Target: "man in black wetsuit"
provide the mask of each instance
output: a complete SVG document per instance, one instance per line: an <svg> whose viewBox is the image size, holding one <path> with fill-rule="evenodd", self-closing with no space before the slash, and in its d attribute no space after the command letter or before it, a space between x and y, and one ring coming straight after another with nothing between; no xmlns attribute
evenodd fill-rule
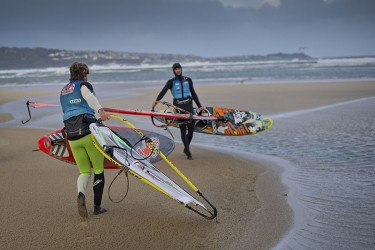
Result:
<svg viewBox="0 0 375 250"><path fill-rule="evenodd" d="M157 97L155 102L151 105L154 107L156 106L157 102L161 100L170 88L173 98L173 104L178 107L191 113L192 114L194 113L193 104L193 100L197 104L198 108L198 113L204 109L200 103L197 95L194 89L192 79L188 77L182 75L182 68L179 63L175 63L172 67L173 72L175 77L167 81L164 87ZM191 142L193 137L194 127L194 122L189 123L180 125L181 138L184 145L184 152L188 159L193 159L190 151L189 146Z"/></svg>

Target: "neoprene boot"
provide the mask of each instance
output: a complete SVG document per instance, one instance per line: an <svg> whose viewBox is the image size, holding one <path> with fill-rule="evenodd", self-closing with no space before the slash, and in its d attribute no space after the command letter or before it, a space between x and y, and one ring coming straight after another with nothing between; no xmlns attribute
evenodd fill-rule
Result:
<svg viewBox="0 0 375 250"><path fill-rule="evenodd" d="M94 206L94 214L96 215L101 214L107 212L107 210L106 209L99 206Z"/></svg>
<svg viewBox="0 0 375 250"><path fill-rule="evenodd" d="M187 159L193 159L191 153L189 149L185 148L184 151L185 155L186 153Z"/></svg>
<svg viewBox="0 0 375 250"><path fill-rule="evenodd" d="M94 177L93 192L94 190L94 214L96 215L101 214L107 211L106 209L102 208L101 209L101 204L104 187L105 182L104 173L103 171L101 174L95 174Z"/></svg>

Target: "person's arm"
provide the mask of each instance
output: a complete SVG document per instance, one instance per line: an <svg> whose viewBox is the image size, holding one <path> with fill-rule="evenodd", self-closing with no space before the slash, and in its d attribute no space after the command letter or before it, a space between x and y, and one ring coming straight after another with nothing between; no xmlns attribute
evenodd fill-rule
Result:
<svg viewBox="0 0 375 250"><path fill-rule="evenodd" d="M89 106L93 109L99 114L101 119L104 121L109 119L110 118L108 114L106 114L106 113L95 96L92 91L93 91L92 86L90 91L89 86L85 84L82 84L81 87L81 93L83 97L87 102Z"/></svg>
<svg viewBox="0 0 375 250"><path fill-rule="evenodd" d="M157 97L155 102L152 103L152 107L155 107L158 101L160 101L164 96L169 89L171 89L172 83L172 82L170 79L165 85Z"/></svg>
<svg viewBox="0 0 375 250"><path fill-rule="evenodd" d="M199 109L198 109L199 111L202 107L202 106L199 100L198 95L197 95L193 86L193 82L191 78L189 78L188 81L189 82L190 92L194 101L197 105Z"/></svg>
<svg viewBox="0 0 375 250"><path fill-rule="evenodd" d="M83 97L87 102L89 106L97 112L101 109L102 109L102 107L96 97L89 89L86 85L81 85L81 93Z"/></svg>

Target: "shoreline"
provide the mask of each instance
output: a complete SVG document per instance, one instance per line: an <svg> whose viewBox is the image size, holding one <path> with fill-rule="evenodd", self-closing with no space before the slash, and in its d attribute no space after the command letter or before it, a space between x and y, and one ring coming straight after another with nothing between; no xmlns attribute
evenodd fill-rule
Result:
<svg viewBox="0 0 375 250"><path fill-rule="evenodd" d="M315 83L311 85L304 83L300 84L294 83L287 84L241 85L195 86L197 92L203 105L220 102L223 106L233 106L247 108L248 103L252 104L251 110L264 114L276 114L298 110L305 108L312 108L373 95L365 92L374 85L374 81L365 81L353 86L354 82L334 83ZM236 171L243 171L243 165L251 164L251 171L256 171L252 180L255 185L254 190L256 194L255 199L259 201L259 207L252 205L252 213L247 222L252 225L240 225L236 229L228 221L220 222L234 231L227 241L220 242L235 249L246 249L250 245L257 249L268 249L277 245L293 226L293 218L292 213L283 193L288 193L282 181L282 171L270 162L250 158L250 163L246 157L235 157L226 155L216 164L223 164L226 158L231 158L230 164L237 164ZM125 89L121 91L142 93L141 96L110 100L104 95L103 105L132 108L148 109L152 101L160 90L155 88L139 89ZM193 139L193 155L198 155L197 161L191 164L197 168L198 163L207 165L204 170L207 176L196 176L192 180L203 179L214 185L214 180L207 180L208 175L217 174L210 171L216 171L216 165L205 161L217 157L217 153L209 150L201 153L199 148L207 146L195 144ZM180 143L178 143L172 157L177 162L183 166L182 173L187 168L188 174L195 175L189 168L188 163L184 161ZM221 237L225 237L226 232L218 230L216 236L207 236L206 239L212 241ZM232 208L226 200L222 208L226 216L228 207ZM280 217L278 223L266 218L271 215ZM0 127L0 133L3 129L13 131L19 128L8 128ZM16 91L17 99L22 98L23 93ZM36 92L34 96L44 96L45 92ZM213 196L220 200L221 194L215 192ZM210 186L204 186L206 194L211 190ZM224 166L220 166L223 172L229 174ZM237 96L236 100L228 98L233 95ZM266 206L280 211L267 210ZM0 126L3 122L1 118L3 113L0 113ZM4 147L6 143L2 140L0 144ZM235 177L230 175L231 181L235 181ZM143 208L146 216L148 214L147 209ZM254 197L252 196L248 198L254 202ZM239 189L239 192L250 192ZM184 219L192 218L191 214ZM274 199L278 199L280 203L276 203ZM231 210L232 212L242 214L240 212ZM2 104L3 98L0 98L0 104ZM214 87L215 95L211 92ZM269 184L276 184L271 188ZM240 232L246 228L247 232ZM69 192L68 198L73 195ZM244 202L245 207L250 205ZM194 225L199 228L203 225ZM202 245L209 249L208 245ZM216 245L220 249L226 249ZM180 209L176 208L177 214ZM178 243L167 243L172 245ZM120 91L121 87L116 89ZM100 219L101 223L105 222Z"/></svg>
<svg viewBox="0 0 375 250"><path fill-rule="evenodd" d="M197 85L207 86L222 85L253 85L280 84L296 84L294 83L303 84L325 83L329 83L362 82L375 81L375 78L332 78L310 79L292 79L294 78L286 79L276 79L264 80L258 79L238 78L230 78L226 79L221 78L217 79L212 78L208 79L194 79L194 84ZM159 88L155 84L163 84L166 82L163 80L154 80L150 81L146 80L130 81L108 82L96 82L95 80L91 81L97 86L117 86L119 85L124 86L128 86L132 89L137 89L137 86L149 86L148 88ZM46 84L42 83L24 84L6 84L0 85L0 90L5 89L12 90L10 89L29 88L34 89L38 88L42 90L46 88L53 88L57 86L61 87L67 83L63 82L61 83L54 83ZM151 82L152 86L150 86Z"/></svg>
<svg viewBox="0 0 375 250"><path fill-rule="evenodd" d="M232 149L224 149L213 146L205 145L196 145L196 147L217 151L226 154L234 155L239 157L243 160L259 163L260 171L255 182L255 191L261 205L255 212L253 217L249 223L249 227L246 235L242 240L232 244L230 249L264 249L258 242L254 242L254 238L260 238L265 234L273 235L274 242L268 245L266 249L272 249L278 245L288 233L291 229L293 225L293 210L288 201L288 195L290 192L290 183L286 182L284 177L288 170L293 165L289 164L279 164L280 160L285 161L281 158L253 153L245 152L239 152Z"/></svg>

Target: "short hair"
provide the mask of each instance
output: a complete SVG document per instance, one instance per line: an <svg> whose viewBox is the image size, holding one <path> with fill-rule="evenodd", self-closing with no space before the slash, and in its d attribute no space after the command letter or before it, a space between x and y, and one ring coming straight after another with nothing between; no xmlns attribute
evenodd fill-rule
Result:
<svg viewBox="0 0 375 250"><path fill-rule="evenodd" d="M84 63L80 62L74 62L70 67L70 80L84 80L85 77L89 74L89 70L88 66Z"/></svg>

